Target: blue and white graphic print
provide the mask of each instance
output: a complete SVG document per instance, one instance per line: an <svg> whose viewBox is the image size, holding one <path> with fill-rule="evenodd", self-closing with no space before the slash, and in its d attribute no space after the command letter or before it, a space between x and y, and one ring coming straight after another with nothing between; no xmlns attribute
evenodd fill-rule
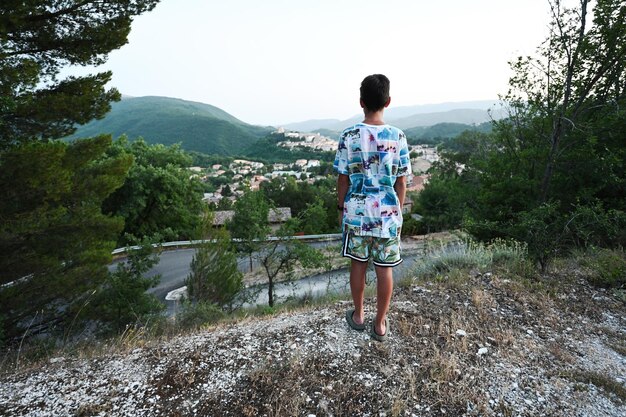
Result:
<svg viewBox="0 0 626 417"><path fill-rule="evenodd" d="M339 173L350 176L350 187L345 199L342 227L344 233L351 233L358 236L374 236L386 238L399 236L402 223L402 212L397 195L393 187L397 177L411 175L411 167L407 142L404 133L398 128L387 125L371 125L359 123L344 130L340 137L333 168Z"/></svg>

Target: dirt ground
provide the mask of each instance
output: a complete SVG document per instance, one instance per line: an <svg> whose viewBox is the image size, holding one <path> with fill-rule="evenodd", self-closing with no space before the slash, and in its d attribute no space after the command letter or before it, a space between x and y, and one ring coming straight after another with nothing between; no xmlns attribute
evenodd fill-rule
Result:
<svg viewBox="0 0 626 417"><path fill-rule="evenodd" d="M392 333L387 343L374 342L367 333L351 330L343 319L348 301L226 323L175 338L138 343L95 356L57 356L23 370L2 376L0 387L0 415L15 416L481 416L626 416L626 305L610 292L589 286L579 266L565 262L537 279L523 279L507 270L465 271L426 280L419 277L395 290L389 320ZM372 320L375 299L366 299L368 319Z"/></svg>

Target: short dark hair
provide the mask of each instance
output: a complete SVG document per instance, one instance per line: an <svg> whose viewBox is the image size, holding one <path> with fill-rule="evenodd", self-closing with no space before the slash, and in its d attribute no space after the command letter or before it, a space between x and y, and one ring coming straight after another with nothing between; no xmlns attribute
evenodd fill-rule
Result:
<svg viewBox="0 0 626 417"><path fill-rule="evenodd" d="M360 87L360 97L364 104L366 109L374 112L383 109L389 97L390 83L389 79L385 75L379 74L374 74L366 77L363 80Z"/></svg>

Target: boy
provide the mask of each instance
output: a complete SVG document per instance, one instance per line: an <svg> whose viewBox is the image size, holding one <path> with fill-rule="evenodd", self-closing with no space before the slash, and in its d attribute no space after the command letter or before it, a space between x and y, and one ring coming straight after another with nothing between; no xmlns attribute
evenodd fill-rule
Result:
<svg viewBox="0 0 626 417"><path fill-rule="evenodd" d="M360 103L364 113L364 120L344 130L341 135L333 168L339 173L337 186L338 194L338 208L342 225L343 239L342 256L351 258L350 284L354 307L346 312L346 321L355 330L365 330L363 303L366 271L369 259L374 261L377 279L377 314L370 328L370 334L376 341L385 341L390 331L386 316L389 308L393 287L392 267L402 262L400 255L400 234L402 223L402 211L406 190L406 177L412 173L406 137L400 129L386 124L383 119L384 109L390 105L389 89L390 83L387 77L381 74L367 76L362 82L360 89Z"/></svg>

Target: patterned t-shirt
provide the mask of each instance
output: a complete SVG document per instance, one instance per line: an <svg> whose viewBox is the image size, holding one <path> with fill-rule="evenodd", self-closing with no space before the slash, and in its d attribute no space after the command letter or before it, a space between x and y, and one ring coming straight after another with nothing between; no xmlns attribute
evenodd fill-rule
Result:
<svg viewBox="0 0 626 417"><path fill-rule="evenodd" d="M400 129L387 125L371 125L363 123L358 123L342 131L333 168L340 174L344 174L350 176L350 186L345 198L342 227L343 233L351 233L358 236L373 236L386 238L399 236L402 223L402 211L397 194L393 188L397 177L411 175L411 167L406 137Z"/></svg>

